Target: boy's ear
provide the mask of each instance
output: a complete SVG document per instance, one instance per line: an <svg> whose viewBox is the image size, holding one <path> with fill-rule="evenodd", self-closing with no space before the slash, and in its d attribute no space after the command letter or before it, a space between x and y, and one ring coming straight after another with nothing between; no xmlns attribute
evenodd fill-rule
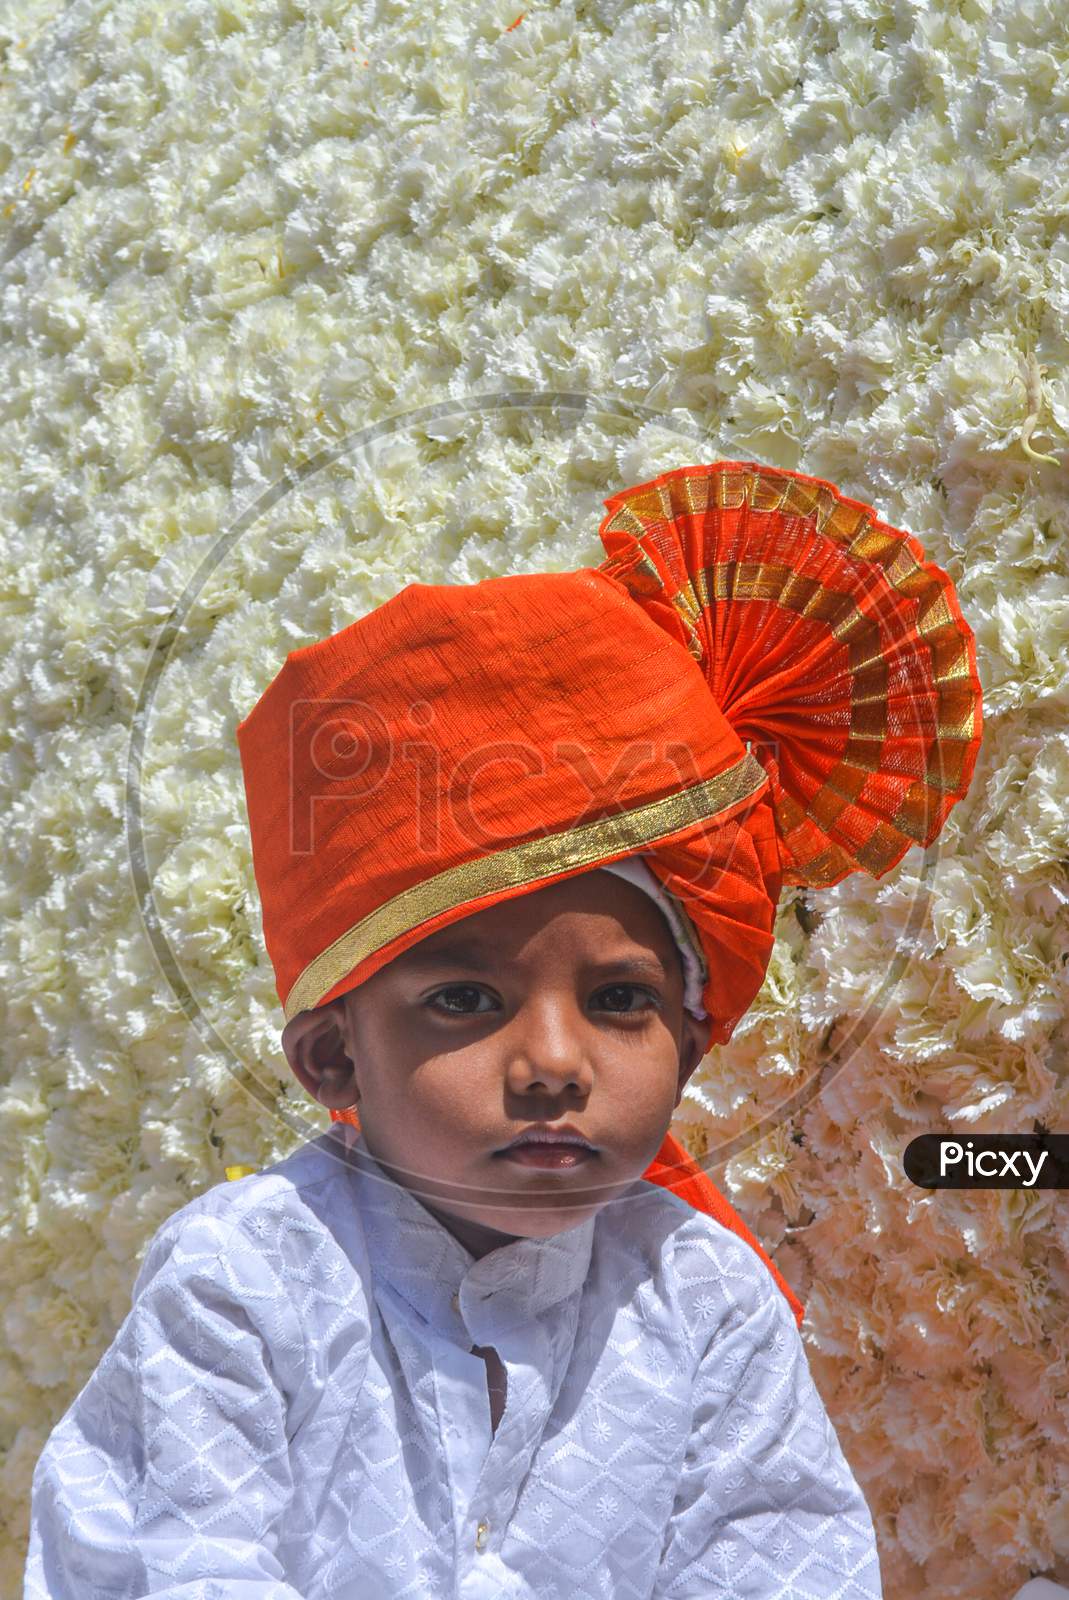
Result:
<svg viewBox="0 0 1069 1600"><path fill-rule="evenodd" d="M308 1093L328 1108L341 1109L353 1106L359 1098L353 1062L346 1050L346 1034L345 995L325 1005L300 1012L285 1025L281 1037L281 1044L291 1069Z"/></svg>
<svg viewBox="0 0 1069 1600"><path fill-rule="evenodd" d="M707 1052L712 1028L712 1019L708 1017L701 1019L695 1017L687 1010L683 1014L680 1042L680 1063L676 1104L679 1104L687 1081Z"/></svg>

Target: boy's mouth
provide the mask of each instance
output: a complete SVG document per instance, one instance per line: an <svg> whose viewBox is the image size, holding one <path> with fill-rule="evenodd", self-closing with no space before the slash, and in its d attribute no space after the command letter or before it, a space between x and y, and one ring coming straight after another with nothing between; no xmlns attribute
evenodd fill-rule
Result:
<svg viewBox="0 0 1069 1600"><path fill-rule="evenodd" d="M548 1125L542 1124L523 1131L514 1138L509 1145L494 1153L522 1165L555 1169L564 1169L577 1166L596 1153L596 1149L577 1128L569 1124Z"/></svg>

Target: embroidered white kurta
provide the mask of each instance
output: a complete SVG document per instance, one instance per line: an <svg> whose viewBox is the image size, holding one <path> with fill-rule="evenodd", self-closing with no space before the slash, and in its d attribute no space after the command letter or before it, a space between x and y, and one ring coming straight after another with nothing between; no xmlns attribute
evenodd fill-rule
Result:
<svg viewBox="0 0 1069 1600"><path fill-rule="evenodd" d="M407 1189L389 1179L354 1129L338 1124L265 1172L217 1185L178 1211L154 1235L135 1282L131 1309L90 1379L52 1431L34 1472L25 1600L465 1600L871 1600L882 1595L872 1519L814 1385L792 1312L763 1262L743 1240L661 1187L642 1180L587 1220L547 1240L517 1240L476 1260ZM492 1435L485 1362L471 1346L493 1346L508 1377L504 1414Z"/></svg>

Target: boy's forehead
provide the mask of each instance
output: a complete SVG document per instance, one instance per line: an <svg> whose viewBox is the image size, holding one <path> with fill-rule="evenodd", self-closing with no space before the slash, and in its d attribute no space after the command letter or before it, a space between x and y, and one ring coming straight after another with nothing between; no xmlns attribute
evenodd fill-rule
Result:
<svg viewBox="0 0 1069 1600"><path fill-rule="evenodd" d="M641 889L623 879L595 869L474 911L412 946L399 959L418 966L444 957L485 964L501 957L504 945L513 945L518 934L525 936L568 917L590 913L597 917L596 938L603 944L608 924L615 922L620 936L609 953L617 956L638 955L673 944L672 933L659 909Z"/></svg>

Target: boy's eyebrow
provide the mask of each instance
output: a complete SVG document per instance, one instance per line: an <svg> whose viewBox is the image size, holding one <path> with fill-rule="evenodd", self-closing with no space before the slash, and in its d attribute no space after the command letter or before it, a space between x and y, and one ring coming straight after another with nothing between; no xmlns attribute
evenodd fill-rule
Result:
<svg viewBox="0 0 1069 1600"><path fill-rule="evenodd" d="M468 967L472 970L489 971L499 964L498 954L491 947L468 940L455 939L433 946L419 943L405 952L406 964L415 967L431 967L445 964ZM655 955L637 952L633 955L623 955L590 964L604 973L623 972L636 973L663 981L668 974L662 961Z"/></svg>
<svg viewBox="0 0 1069 1600"><path fill-rule="evenodd" d="M433 966L443 964L461 965L480 970L487 970L493 963L489 950L480 943L457 939L435 945L424 942L417 944L404 953L404 961L411 966Z"/></svg>

